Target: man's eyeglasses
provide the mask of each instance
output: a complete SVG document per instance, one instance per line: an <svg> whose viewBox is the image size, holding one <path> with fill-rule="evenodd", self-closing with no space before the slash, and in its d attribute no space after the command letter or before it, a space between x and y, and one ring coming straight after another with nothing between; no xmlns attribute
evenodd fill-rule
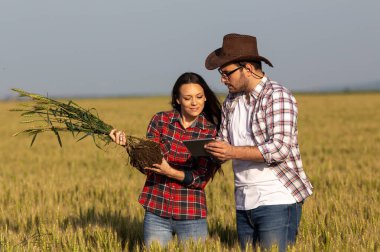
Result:
<svg viewBox="0 0 380 252"><path fill-rule="evenodd" d="M231 75L238 70L244 67L244 65L241 65L236 68L230 71L226 72L223 72L219 67L218 71L221 75L222 78L227 79L228 79L230 75Z"/></svg>

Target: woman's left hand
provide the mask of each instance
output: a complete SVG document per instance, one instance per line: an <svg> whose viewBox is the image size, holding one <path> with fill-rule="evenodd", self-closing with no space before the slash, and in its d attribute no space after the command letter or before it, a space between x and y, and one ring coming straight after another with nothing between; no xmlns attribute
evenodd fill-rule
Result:
<svg viewBox="0 0 380 252"><path fill-rule="evenodd" d="M184 172L173 168L169 165L167 161L163 158L161 164L153 164L152 167L146 167L143 169L162 175L179 180L183 180L184 178Z"/></svg>
<svg viewBox="0 0 380 252"><path fill-rule="evenodd" d="M155 173L163 175L168 176L172 173L171 172L173 169L167 162L163 157L161 164L153 164L152 167L146 167L143 169L147 170L155 172Z"/></svg>

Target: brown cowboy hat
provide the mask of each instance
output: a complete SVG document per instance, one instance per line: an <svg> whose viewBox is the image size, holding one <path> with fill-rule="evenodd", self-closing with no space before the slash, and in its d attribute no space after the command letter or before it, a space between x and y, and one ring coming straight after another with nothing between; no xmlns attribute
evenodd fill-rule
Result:
<svg viewBox="0 0 380 252"><path fill-rule="evenodd" d="M208 55L205 62L205 66L208 70L212 70L225 65L229 63L243 61L263 61L270 66L273 67L272 63L267 59L263 57L258 54L257 43L256 37L251 36L247 35L233 34L226 34L223 39L223 44L221 48L219 48Z"/></svg>

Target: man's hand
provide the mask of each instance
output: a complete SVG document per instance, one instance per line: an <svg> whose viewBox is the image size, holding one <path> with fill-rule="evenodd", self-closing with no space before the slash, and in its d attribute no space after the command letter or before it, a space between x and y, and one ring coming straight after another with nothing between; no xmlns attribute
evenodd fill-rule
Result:
<svg viewBox="0 0 380 252"><path fill-rule="evenodd" d="M208 152L215 158L220 161L224 162L228 160L233 158L234 151L234 147L228 143L224 141L212 141L204 146L207 152Z"/></svg>
<svg viewBox="0 0 380 252"><path fill-rule="evenodd" d="M222 162L226 161L230 159L249 160L255 162L265 162L263 156L259 150L257 146L231 146L228 142L220 141L214 141L205 145L206 151L210 153L213 157Z"/></svg>

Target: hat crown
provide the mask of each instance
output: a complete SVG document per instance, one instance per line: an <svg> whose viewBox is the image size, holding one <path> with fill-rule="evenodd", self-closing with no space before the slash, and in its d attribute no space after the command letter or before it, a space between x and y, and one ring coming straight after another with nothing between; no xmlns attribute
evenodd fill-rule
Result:
<svg viewBox="0 0 380 252"><path fill-rule="evenodd" d="M246 35L234 34L228 34L224 36L221 51L221 55L226 56L235 56L248 55L246 54L253 55L258 55L257 42L256 37Z"/></svg>
<svg viewBox="0 0 380 252"><path fill-rule="evenodd" d="M257 42L256 37L252 36L232 33L233 34L228 34L223 37L222 47L217 49L210 53L206 59L205 63L205 67L210 70L235 62L250 61L262 61L269 65L269 66L273 67L272 63L268 59L264 57L259 55L257 47Z"/></svg>

